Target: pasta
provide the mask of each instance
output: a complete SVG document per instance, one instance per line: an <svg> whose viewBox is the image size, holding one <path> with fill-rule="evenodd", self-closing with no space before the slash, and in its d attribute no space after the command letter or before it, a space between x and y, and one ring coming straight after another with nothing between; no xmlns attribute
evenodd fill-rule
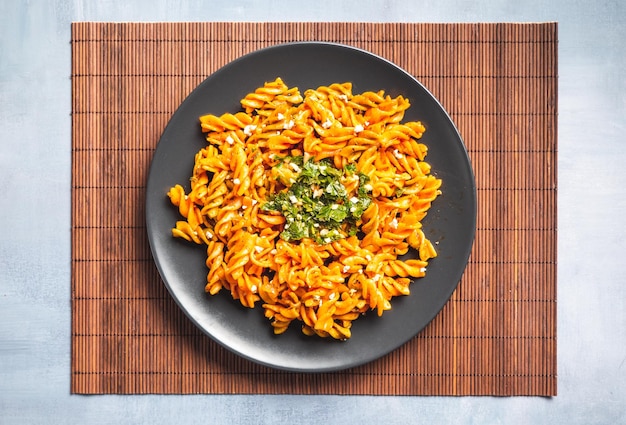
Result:
<svg viewBox="0 0 626 425"><path fill-rule="evenodd" d="M199 122L208 144L196 154L188 193L179 184L171 188L167 196L183 218L172 228L172 235L206 247L207 292L213 295L225 289L246 308L260 303L276 334L284 333L293 321L300 322L303 334L344 340L350 338L352 322L371 309L379 316L391 308L392 297L409 295L411 278L425 277L427 262L438 254L423 232L421 222L440 191L441 180L432 175L425 159L427 147L419 141L426 128L419 122L401 122L411 103L402 96L393 98L382 91L353 94L351 83L336 83L301 92L276 78L241 99L241 112L201 116ZM404 258L410 249L417 252L416 258Z"/></svg>

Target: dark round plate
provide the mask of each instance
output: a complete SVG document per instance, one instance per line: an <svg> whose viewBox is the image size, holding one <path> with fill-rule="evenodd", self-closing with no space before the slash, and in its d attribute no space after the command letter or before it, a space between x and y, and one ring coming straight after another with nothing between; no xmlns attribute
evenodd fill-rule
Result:
<svg viewBox="0 0 626 425"><path fill-rule="evenodd" d="M228 64L203 81L185 100L174 114L162 135L153 157L147 184L146 205L147 232L154 259L163 280L172 296L190 319L203 331L221 345L243 357L258 363L279 369L306 372L334 371L356 366L377 359L402 345L419 333L440 311L456 288L466 266L474 238L476 214L475 182L469 159L461 137L447 113L429 91L410 75L392 63L368 52L343 45L313 42L278 45L253 52ZM354 93L383 90L392 96L404 95L412 104L404 120L421 120L427 129L422 140L429 148L426 160L432 165L432 173L443 180L442 195L436 199L423 222L426 236L437 245L438 257L430 261L426 277L412 283L410 296L393 298L392 309L379 317L372 311L353 322L351 339L343 342L302 335L297 322L283 335L275 335L260 306L254 309L244 308L226 292L211 297L204 293L206 275L205 248L171 237L171 229L180 217L165 195L172 185L181 184L188 190L195 153L206 143L199 126L198 116L210 113L219 115L240 110L239 100L252 90L280 76L288 86L303 90L337 82L352 82Z"/></svg>

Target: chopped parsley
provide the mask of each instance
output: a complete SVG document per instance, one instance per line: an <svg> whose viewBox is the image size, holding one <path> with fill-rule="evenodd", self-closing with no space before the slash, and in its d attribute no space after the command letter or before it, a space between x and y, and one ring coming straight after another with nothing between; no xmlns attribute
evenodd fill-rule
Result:
<svg viewBox="0 0 626 425"><path fill-rule="evenodd" d="M342 169L335 168L329 160L314 161L310 160L305 162L302 156L284 158L277 166L285 166L285 163L296 164L293 168L299 170L294 182L287 188L271 197L261 208L267 211L275 211L280 213L287 219L280 237L289 242L309 238L320 244L325 244L357 233L360 217L371 203L371 194L367 189L369 178L362 173L358 173L354 164L350 164ZM357 178L359 182L356 193L349 193L342 181Z"/></svg>

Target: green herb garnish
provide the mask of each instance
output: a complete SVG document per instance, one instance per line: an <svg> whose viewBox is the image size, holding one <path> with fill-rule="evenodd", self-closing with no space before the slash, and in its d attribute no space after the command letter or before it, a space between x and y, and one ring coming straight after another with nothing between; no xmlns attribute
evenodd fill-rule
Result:
<svg viewBox="0 0 626 425"><path fill-rule="evenodd" d="M267 211L274 211L282 213L286 220L281 238L287 241L293 241L309 238L320 244L329 243L338 239L356 234L361 216L371 203L370 193L366 188L369 179L365 174L357 173L355 164L350 164L342 169L335 168L329 160L314 161L310 160L305 162L302 156L286 158L279 166L295 165L294 169L299 171L293 183L283 191L271 197L261 208ZM341 180L358 178L359 182L357 193L349 194Z"/></svg>

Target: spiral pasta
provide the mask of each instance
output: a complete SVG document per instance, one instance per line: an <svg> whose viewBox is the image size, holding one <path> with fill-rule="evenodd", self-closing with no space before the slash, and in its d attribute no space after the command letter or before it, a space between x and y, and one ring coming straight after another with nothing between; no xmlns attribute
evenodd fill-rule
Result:
<svg viewBox="0 0 626 425"><path fill-rule="evenodd" d="M344 340L350 338L352 322L370 309L380 315L391 308L391 298L409 294L411 279L425 276L428 261L437 255L432 243L424 234L421 223L432 203L440 193L441 180L433 176L425 159L427 147L419 141L426 128L419 122L401 122L411 103L402 96L393 98L381 91L353 94L351 82L305 90L304 95L277 78L241 99L242 112L202 116L199 120L208 144L196 154L188 193L179 184L171 188L167 196L183 218L172 228L172 235L206 247L207 293L215 294L225 289L244 306L251 308L260 303L276 334L282 333L295 321L300 321L305 334ZM403 259L410 250L417 252L416 258Z"/></svg>

